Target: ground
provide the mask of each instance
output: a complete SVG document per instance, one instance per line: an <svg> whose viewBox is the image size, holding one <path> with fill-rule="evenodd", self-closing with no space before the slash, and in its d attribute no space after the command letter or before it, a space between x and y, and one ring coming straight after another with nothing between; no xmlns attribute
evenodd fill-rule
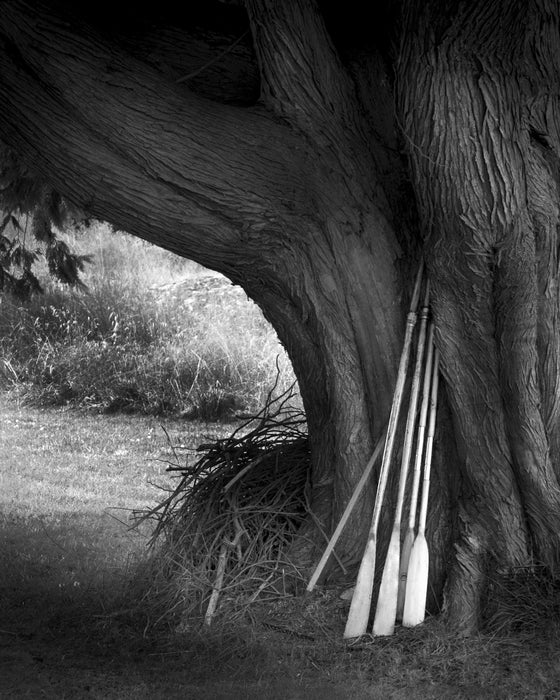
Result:
<svg viewBox="0 0 560 700"><path fill-rule="evenodd" d="M283 699L466 698L560 698L560 667L557 650L558 624L529 634L482 636L471 641L447 637L437 620L431 620L419 630L401 630L392 638L345 643L341 638L348 606L335 591L323 591L314 596L279 600L275 606L255 611L251 624L179 633L157 622L160 611L145 598L149 526L129 531L131 511L154 504L163 494L151 483L168 484L167 462L183 458L190 449L230 431L231 427L171 420L164 424L176 451L172 450L159 419L85 413L64 409L44 410L23 406L5 396L0 396L0 582L0 698L105 699Z"/></svg>

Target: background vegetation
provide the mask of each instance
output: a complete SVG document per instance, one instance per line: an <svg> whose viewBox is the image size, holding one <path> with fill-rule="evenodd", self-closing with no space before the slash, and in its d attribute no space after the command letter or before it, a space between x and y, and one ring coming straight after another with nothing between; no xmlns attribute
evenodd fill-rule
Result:
<svg viewBox="0 0 560 700"><path fill-rule="evenodd" d="M240 288L233 287L225 278L126 234L111 231L107 225L98 223L60 236L77 255L91 255L92 261L82 276L86 288L71 288L51 279L46 268L37 274L45 292L26 301L3 294L0 301L0 380L5 388L12 387L28 402L43 405L71 405L107 411L140 412L146 414L174 414L208 421L231 416L236 412L255 412L263 403L276 378L276 359L281 371L280 392L294 381L291 367L274 331Z"/></svg>

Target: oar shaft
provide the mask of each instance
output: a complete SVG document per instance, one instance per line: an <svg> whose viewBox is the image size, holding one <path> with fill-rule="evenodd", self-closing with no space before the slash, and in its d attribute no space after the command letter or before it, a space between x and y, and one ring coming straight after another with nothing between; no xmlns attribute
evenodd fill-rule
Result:
<svg viewBox="0 0 560 700"><path fill-rule="evenodd" d="M372 631L374 635L392 635L397 617L402 617L407 569L411 542L403 553L407 560L401 559L401 548L400 544L402 515L416 420L421 376L424 356L429 300L429 282L427 280L421 316L421 320L416 349L416 358L413 375L402 456L396 507L391 537L387 551L377 603L373 627Z"/></svg>
<svg viewBox="0 0 560 700"><path fill-rule="evenodd" d="M374 508L370 533L377 532L381 510L388 477L389 469L393 453L396 435L396 431L403 395L410 352L412 337L417 318L417 311L423 267L422 261L417 275L411 307L408 316L404 342L400 360L395 390L387 429L387 433Z"/></svg>
<svg viewBox="0 0 560 700"><path fill-rule="evenodd" d="M403 614L403 626L408 627L420 624L425 619L425 613L429 573L429 550L425 535L425 531L430 480L433 441L434 437L439 379L439 350L434 349L430 398L430 413L424 465L424 475L418 534L415 540L411 552L406 585L406 591Z"/></svg>
<svg viewBox="0 0 560 700"><path fill-rule="evenodd" d="M420 414L418 424L417 441L413 475L413 483L412 487L408 526L410 531L414 531L416 520L419 489L420 484L425 432L428 412L433 358L433 338L434 330L433 323L430 323L428 334L426 360L423 387L423 393Z"/></svg>
<svg viewBox="0 0 560 700"><path fill-rule="evenodd" d="M330 557L354 507L358 500L375 464L381 454L385 440L385 430L377 443L374 451L359 481L331 538L313 574L310 579L306 589L308 592L312 592L326 564Z"/></svg>
<svg viewBox="0 0 560 700"><path fill-rule="evenodd" d="M372 631L374 635L389 635L393 634L398 611L399 586L400 574L400 533L403 507L415 425L426 332L429 296L429 285L427 281L423 306L421 313L421 321L416 350L416 357L411 388L410 399L405 431L405 437L401 462L397 500L392 532L386 555L381 584L379 590L374 622Z"/></svg>
<svg viewBox="0 0 560 700"><path fill-rule="evenodd" d="M419 523L419 533L425 534L426 523L431 471L432 454L435 429L439 380L439 352L437 347L434 352L431 393L430 398L430 415L426 441L426 453L424 471L421 505Z"/></svg>
<svg viewBox="0 0 560 700"><path fill-rule="evenodd" d="M420 326L417 343L415 364L411 389L410 399L405 432L405 438L403 448L396 509L394 523L394 529L400 529L406 486L414 435L419 394L421 373L423 364L428 314L429 294L429 279L426 283L425 295L420 317Z"/></svg>
<svg viewBox="0 0 560 700"><path fill-rule="evenodd" d="M433 343L434 327L430 322L428 334L426 357L423 386L423 393L417 432L417 440L409 514L408 526L402 550L399 572L399 587L397 607L397 617L401 618L403 614L404 604L410 565L410 558L415 539L415 527L417 514L418 498L421 475L422 460L424 452L425 432L430 393L434 347Z"/></svg>

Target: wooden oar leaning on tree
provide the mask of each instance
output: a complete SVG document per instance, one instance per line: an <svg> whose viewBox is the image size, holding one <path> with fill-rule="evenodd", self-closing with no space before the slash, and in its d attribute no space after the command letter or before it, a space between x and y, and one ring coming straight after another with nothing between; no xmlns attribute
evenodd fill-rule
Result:
<svg viewBox="0 0 560 700"><path fill-rule="evenodd" d="M424 453L426 429L430 399L430 394L432 379L433 353L434 349L433 341L434 327L430 324L427 341L427 347L423 381L422 398L417 430L416 449L413 473L413 480L411 492L408 525L402 549L399 576L399 588L397 606L397 619L402 621L410 556L414 542L417 514L418 498Z"/></svg>
<svg viewBox="0 0 560 700"><path fill-rule="evenodd" d="M404 343L399 365L396 385L387 429L387 433L382 463L380 471L371 525L365 550L361 563L351 603L350 610L344 634L344 638L352 638L365 634L368 622L374 581L379 520L393 451L398 420L404 389L413 331L416 324L418 304L424 265L422 260L417 276L408 317Z"/></svg>
<svg viewBox="0 0 560 700"><path fill-rule="evenodd" d="M393 635L397 614L401 548L401 522L410 460L414 437L419 391L423 365L429 302L429 281L427 281L421 315L421 320L417 343L416 358L412 382L401 463L396 510L378 597L376 611L372 630L374 635Z"/></svg>
<svg viewBox="0 0 560 700"><path fill-rule="evenodd" d="M411 552L408 570L402 625L408 627L416 626L424 621L425 615L429 569L429 550L425 535L430 479L433 442L435 430L435 425L439 380L439 351L435 347L434 352L430 398L430 416L426 442L426 451L424 463L424 471L421 508L420 512L418 532Z"/></svg>

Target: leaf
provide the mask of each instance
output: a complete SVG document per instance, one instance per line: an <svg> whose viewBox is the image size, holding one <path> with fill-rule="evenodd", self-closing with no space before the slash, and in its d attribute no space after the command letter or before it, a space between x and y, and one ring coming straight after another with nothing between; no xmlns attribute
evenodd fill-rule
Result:
<svg viewBox="0 0 560 700"><path fill-rule="evenodd" d="M9 223L10 223L11 217L11 213L8 213L4 218L1 223L0 226L0 233L4 231Z"/></svg>
<svg viewBox="0 0 560 700"><path fill-rule="evenodd" d="M77 285L84 286L79 277L79 272L83 271L85 263L90 261L90 256L79 256L71 253L65 242L58 240L47 247L46 256L48 266L50 274L60 281L70 285Z"/></svg>
<svg viewBox="0 0 560 700"><path fill-rule="evenodd" d="M50 274L58 280L67 284L84 286L79 277L86 264L92 261L90 256L73 254L65 243L57 239L56 229L62 229L69 219L79 213L73 211L66 201L42 179L11 149L0 142L0 232L0 291L8 292L24 298L42 289L31 268L44 253ZM29 228L33 240L44 245L44 251L28 248L24 241L28 230L28 220L32 224ZM15 274L13 267L22 272L19 276ZM7 229L9 235L3 235Z"/></svg>
<svg viewBox="0 0 560 700"><path fill-rule="evenodd" d="M52 243L56 237L52 230L50 221L44 211L37 210L34 215L32 222L32 233L37 241L47 243Z"/></svg>

